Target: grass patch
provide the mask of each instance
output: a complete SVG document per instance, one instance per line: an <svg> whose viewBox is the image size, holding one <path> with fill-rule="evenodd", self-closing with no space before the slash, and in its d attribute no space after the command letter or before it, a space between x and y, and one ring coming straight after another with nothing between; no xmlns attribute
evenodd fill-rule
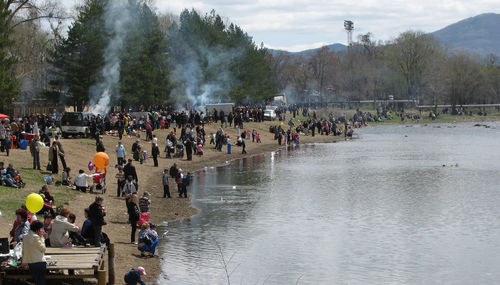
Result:
<svg viewBox="0 0 500 285"><path fill-rule="evenodd" d="M48 172L29 169L17 169L20 171L22 179L26 184L25 188L16 189L11 187L0 186L0 209L2 213L2 217L8 221L15 219L15 210L19 208L24 203L27 196L32 193L38 193L44 183L43 177L49 174ZM49 191L54 198L57 206L61 206L66 204L73 199L79 193L65 186L59 186L49 185ZM61 175L56 175L53 177L57 180L61 180Z"/></svg>

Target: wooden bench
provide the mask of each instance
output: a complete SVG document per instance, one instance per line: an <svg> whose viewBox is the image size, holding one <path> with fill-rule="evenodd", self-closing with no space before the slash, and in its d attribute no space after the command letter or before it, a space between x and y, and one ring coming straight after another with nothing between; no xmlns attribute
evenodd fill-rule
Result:
<svg viewBox="0 0 500 285"><path fill-rule="evenodd" d="M106 273L109 273L109 284L114 284L114 244L111 244L108 252L108 271L105 267L104 256L106 249L105 245L98 247L84 247L62 248L46 248L47 271L55 271L57 272L47 274L46 279L97 279L98 285L106 285ZM4 284L3 280L10 279L30 279L31 277L28 271L19 268L8 266L2 266L0 269L0 285ZM81 271L81 274L74 274L75 270ZM64 274L63 270L68 270L69 274Z"/></svg>

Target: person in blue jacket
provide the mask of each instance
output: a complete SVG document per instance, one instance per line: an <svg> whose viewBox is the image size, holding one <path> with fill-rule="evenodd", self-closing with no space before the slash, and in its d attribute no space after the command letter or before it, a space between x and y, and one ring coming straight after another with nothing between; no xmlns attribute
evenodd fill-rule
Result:
<svg viewBox="0 0 500 285"><path fill-rule="evenodd" d="M146 275L146 272L144 268L140 266L136 269L132 268L129 272L125 274L124 279L125 283L127 284L131 284L135 285L138 284L142 285L146 285L146 283L141 279L141 275Z"/></svg>

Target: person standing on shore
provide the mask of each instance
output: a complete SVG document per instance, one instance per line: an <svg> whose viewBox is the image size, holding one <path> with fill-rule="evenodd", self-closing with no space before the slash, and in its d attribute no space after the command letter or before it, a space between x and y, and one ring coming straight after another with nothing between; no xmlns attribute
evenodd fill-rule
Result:
<svg viewBox="0 0 500 285"><path fill-rule="evenodd" d="M118 165L123 166L123 165L125 161L126 151L121 141L119 141L118 144L115 149L116 152Z"/></svg>
<svg viewBox="0 0 500 285"><path fill-rule="evenodd" d="M122 119L120 118L116 123L117 130L118 132L119 140L122 140L123 135L124 131L124 123Z"/></svg>
<svg viewBox="0 0 500 285"><path fill-rule="evenodd" d="M192 160L192 154L193 150L192 143L190 139L191 138L187 138L185 142L184 143L185 148L186 152L187 160L190 161Z"/></svg>
<svg viewBox="0 0 500 285"><path fill-rule="evenodd" d="M182 183L183 174L182 173L182 169L179 168L177 173L175 177L176 178L176 182L178 190L179 197L181 197Z"/></svg>
<svg viewBox="0 0 500 285"><path fill-rule="evenodd" d="M30 142L29 146L31 154L33 158L33 169L41 170L40 165L40 147L38 143L39 142L38 138L39 137L35 135L35 136Z"/></svg>
<svg viewBox="0 0 500 285"><path fill-rule="evenodd" d="M128 159L128 163L124 166L125 177L127 177L131 176L135 183L138 183L138 178L137 173L135 168L136 167L132 165L132 159Z"/></svg>
<svg viewBox="0 0 500 285"><path fill-rule="evenodd" d="M55 140L52 144L51 148L50 148L48 153L49 155L49 160L52 174L57 174L58 172L58 150L57 143Z"/></svg>
<svg viewBox="0 0 500 285"><path fill-rule="evenodd" d="M167 168L166 170L165 168L163 173L162 180L162 181L164 193L163 194L163 198L171 198L171 195L169 189L169 185L168 176L169 176Z"/></svg>
<svg viewBox="0 0 500 285"><path fill-rule="evenodd" d="M230 154L231 154L231 143L229 135L227 138L227 153Z"/></svg>
<svg viewBox="0 0 500 285"><path fill-rule="evenodd" d="M152 150L151 150L154 163L154 167L158 167L158 155L160 155L160 152L158 147L156 143L153 142L152 145Z"/></svg>
<svg viewBox="0 0 500 285"><path fill-rule="evenodd" d="M120 197L122 193L126 178L125 174L123 170L123 166L119 165L118 166L118 171L119 171L115 176L116 179L117 177L117 197Z"/></svg>
<svg viewBox="0 0 500 285"><path fill-rule="evenodd" d="M61 161L62 165L62 169L66 169L67 167L65 159L65 153L63 148L62 143L61 143L58 135L55 136L55 141L57 144L58 151L58 155Z"/></svg>
<svg viewBox="0 0 500 285"><path fill-rule="evenodd" d="M140 215L139 206L138 208L137 202L138 204L138 199L136 194L132 194L128 200L127 198L127 210L129 217L129 221L131 225L131 243L135 244L135 238L137 227L137 223L139 219Z"/></svg>
<svg viewBox="0 0 500 285"><path fill-rule="evenodd" d="M184 198L187 198L187 186L189 186L191 177L191 173L189 172L188 171L187 175L183 175L181 182L181 190L179 194L179 198L180 197L184 196Z"/></svg>
<svg viewBox="0 0 500 285"><path fill-rule="evenodd" d="M106 224L105 220L104 222L104 217L106 214L104 207L102 206L103 198L100 196L96 196L95 201L95 202L90 205L89 208L89 220L91 221L91 225L94 232L94 244L97 248L101 246L102 234L102 226Z"/></svg>
<svg viewBox="0 0 500 285"><path fill-rule="evenodd" d="M139 161L140 155L140 151L141 151L139 143L140 142L138 138L136 141L136 142L133 143L132 148L133 157L135 161Z"/></svg>

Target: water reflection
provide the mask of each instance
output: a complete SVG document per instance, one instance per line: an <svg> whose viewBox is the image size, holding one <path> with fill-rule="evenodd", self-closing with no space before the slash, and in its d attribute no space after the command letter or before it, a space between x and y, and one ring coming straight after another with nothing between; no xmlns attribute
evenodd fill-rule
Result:
<svg viewBox="0 0 500 285"><path fill-rule="evenodd" d="M296 151L282 151L231 162L228 166L208 169L196 174L191 190L196 196L195 205L202 210L198 217L171 223L168 241L161 244L164 256L162 284L226 284L222 258L229 262L232 284L294 284L299 280L299 284L383 284L391 283L430 284L496 284L500 277L496 269L500 263L500 217L498 187L499 160L498 141L500 136L498 123L490 123L495 129L478 128L470 124L431 126L384 126L360 130L361 140L344 143L302 146Z"/></svg>

